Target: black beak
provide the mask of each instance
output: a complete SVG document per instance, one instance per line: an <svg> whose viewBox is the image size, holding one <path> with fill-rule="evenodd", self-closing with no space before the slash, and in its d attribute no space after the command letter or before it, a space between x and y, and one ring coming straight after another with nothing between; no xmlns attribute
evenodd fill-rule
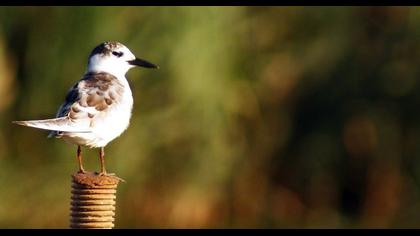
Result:
<svg viewBox="0 0 420 236"><path fill-rule="evenodd" d="M142 59L136 58L136 59L128 61L129 64L132 65L148 68L159 68L158 66L154 64Z"/></svg>

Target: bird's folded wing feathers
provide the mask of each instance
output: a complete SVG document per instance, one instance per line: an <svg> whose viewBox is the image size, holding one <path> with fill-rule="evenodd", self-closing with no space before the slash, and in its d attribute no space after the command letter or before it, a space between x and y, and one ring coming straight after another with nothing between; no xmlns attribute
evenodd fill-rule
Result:
<svg viewBox="0 0 420 236"><path fill-rule="evenodd" d="M92 132L91 128L94 123L95 119L105 115L106 111L111 107L118 103L121 98L123 87L115 76L105 73L88 73L70 89L65 99L65 101L60 107L57 113L56 118L43 120L14 121L15 124L53 131L62 132Z"/></svg>
<svg viewBox="0 0 420 236"><path fill-rule="evenodd" d="M57 114L57 117L67 117L76 123L81 123L88 122L90 126L94 125L96 119L105 116L108 110L120 102L124 88L115 76L105 73L87 73L77 84L70 89L64 103L60 108Z"/></svg>

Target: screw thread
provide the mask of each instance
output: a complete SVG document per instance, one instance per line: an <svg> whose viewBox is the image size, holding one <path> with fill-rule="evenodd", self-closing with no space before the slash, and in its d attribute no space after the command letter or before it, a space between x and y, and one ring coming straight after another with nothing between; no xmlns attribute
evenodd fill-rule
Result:
<svg viewBox="0 0 420 236"><path fill-rule="evenodd" d="M92 173L78 173L73 175L72 176L72 180L70 224L70 228L76 229L79 228L106 228L110 229L114 227L115 208L116 190L118 183L121 179L117 177L105 175L104 176L96 175Z"/></svg>

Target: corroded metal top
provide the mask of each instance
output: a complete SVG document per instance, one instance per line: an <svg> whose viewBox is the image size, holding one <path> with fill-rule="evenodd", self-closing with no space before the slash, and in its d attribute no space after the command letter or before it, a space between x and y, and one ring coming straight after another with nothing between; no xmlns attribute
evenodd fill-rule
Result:
<svg viewBox="0 0 420 236"><path fill-rule="evenodd" d="M111 187L116 185L121 181L125 182L124 181L124 180L116 176L111 174L105 175L101 175L91 172L87 172L83 173L77 173L72 175L73 181L76 184L84 185L84 186L92 188L103 187Z"/></svg>

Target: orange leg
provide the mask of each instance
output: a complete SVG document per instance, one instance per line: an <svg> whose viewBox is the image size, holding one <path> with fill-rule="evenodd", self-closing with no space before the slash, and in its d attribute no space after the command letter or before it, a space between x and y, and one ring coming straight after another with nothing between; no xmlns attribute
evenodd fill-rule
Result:
<svg viewBox="0 0 420 236"><path fill-rule="evenodd" d="M82 163L81 148L79 145L77 151L77 156L79 167L79 173L85 173Z"/></svg>
<svg viewBox="0 0 420 236"><path fill-rule="evenodd" d="M101 147L99 153L100 160L101 164L101 173L100 171L99 175L106 175L105 165L104 156L104 147Z"/></svg>

